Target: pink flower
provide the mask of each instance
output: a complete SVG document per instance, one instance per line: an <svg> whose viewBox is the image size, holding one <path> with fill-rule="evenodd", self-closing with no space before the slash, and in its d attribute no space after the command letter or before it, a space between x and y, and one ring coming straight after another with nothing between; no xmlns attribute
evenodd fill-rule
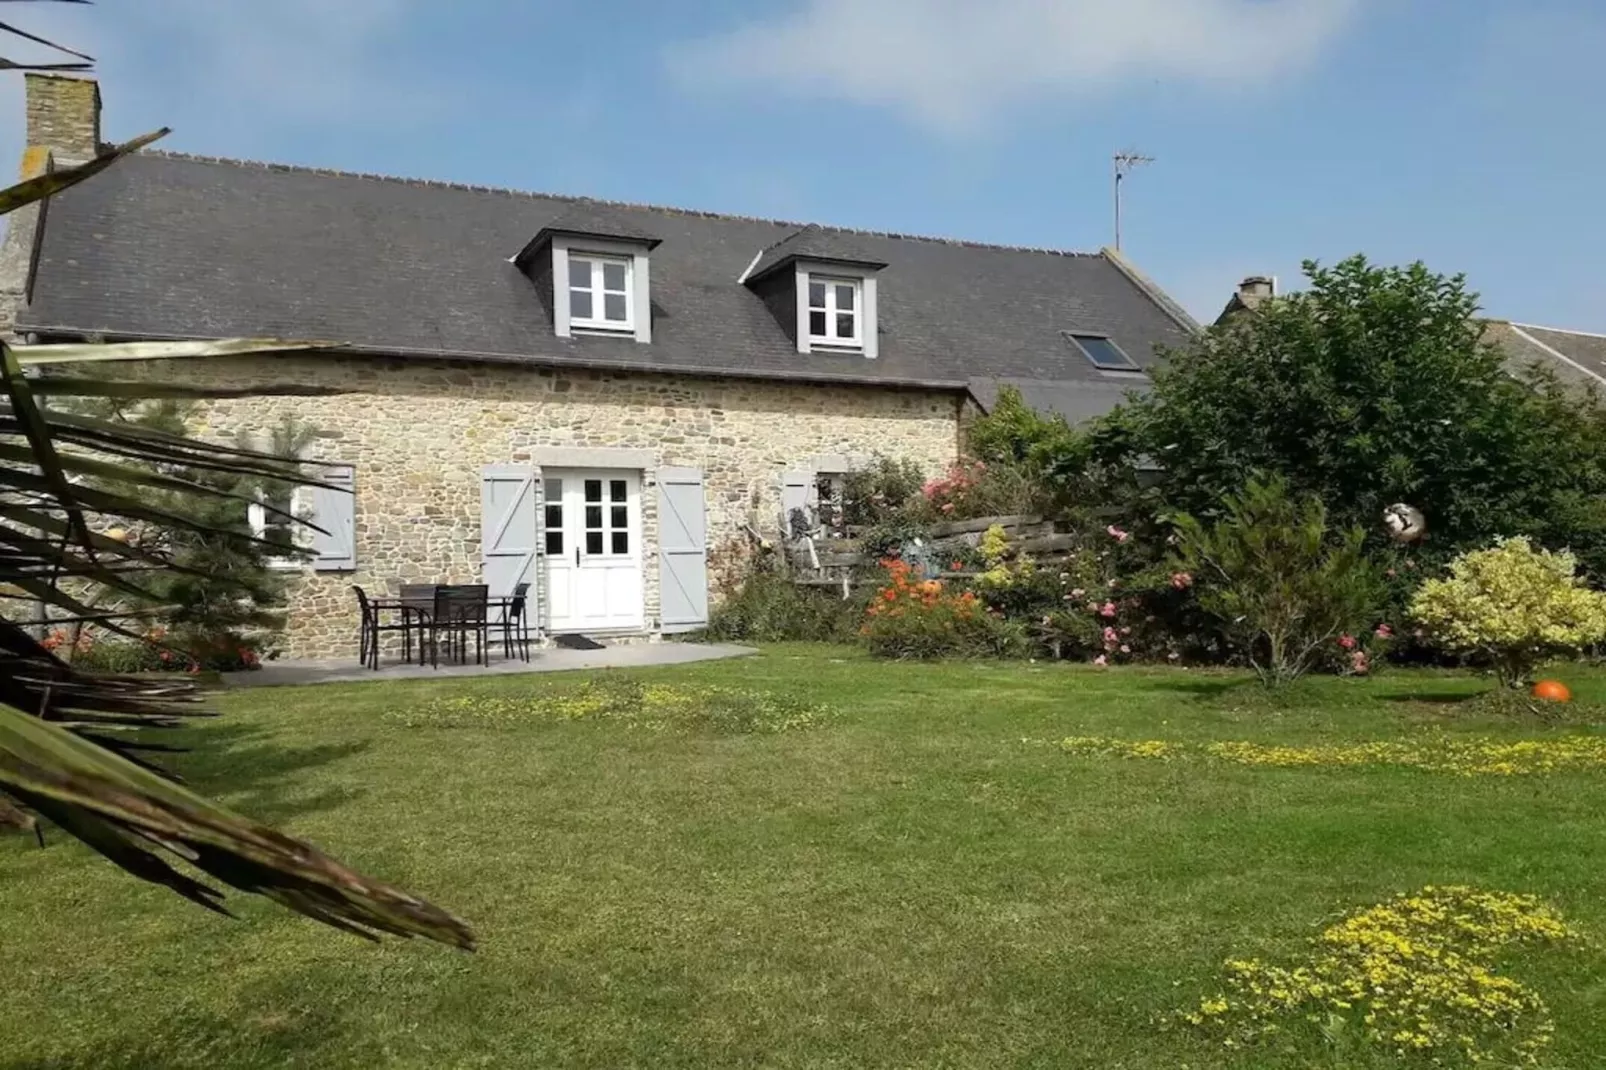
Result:
<svg viewBox="0 0 1606 1070"><path fill-rule="evenodd" d="M1131 654L1131 647L1125 643L1120 646L1120 652L1123 654Z"/></svg>
<svg viewBox="0 0 1606 1070"><path fill-rule="evenodd" d="M1388 639L1392 637L1393 633L1391 628L1388 624L1384 623L1379 625L1375 631L1376 637L1380 639Z"/></svg>
<svg viewBox="0 0 1606 1070"><path fill-rule="evenodd" d="M1130 537L1130 533L1114 525L1107 526L1107 534L1116 539L1118 543L1125 543Z"/></svg>
<svg viewBox="0 0 1606 1070"><path fill-rule="evenodd" d="M1353 650L1356 646L1356 641L1354 637L1347 634L1340 636L1337 642L1340 647L1345 650Z"/></svg>
<svg viewBox="0 0 1606 1070"><path fill-rule="evenodd" d="M1104 655L1099 655L1093 659L1092 664L1099 667L1105 667L1108 663L1107 657Z"/></svg>
<svg viewBox="0 0 1606 1070"><path fill-rule="evenodd" d="M1193 584L1193 578L1189 572L1177 572L1171 575L1170 581L1171 585L1174 589L1181 590L1186 589Z"/></svg>
<svg viewBox="0 0 1606 1070"><path fill-rule="evenodd" d="M945 503L940 507L940 511L944 513L950 513L955 509L954 503L951 502Z"/></svg>
<svg viewBox="0 0 1606 1070"><path fill-rule="evenodd" d="M1073 599L1082 598L1085 594L1085 590L1080 588L1075 588L1070 593L1069 597Z"/></svg>
<svg viewBox="0 0 1606 1070"><path fill-rule="evenodd" d="M1132 629L1128 626L1120 629L1120 634L1124 636L1130 636Z"/></svg>
<svg viewBox="0 0 1606 1070"><path fill-rule="evenodd" d="M1103 632L1103 638L1106 643L1115 643L1117 640L1117 633L1113 627L1106 627Z"/></svg>
<svg viewBox="0 0 1606 1070"><path fill-rule="evenodd" d="M1100 615L1108 619L1113 618L1117 615L1117 609L1114 602L1108 601L1099 609Z"/></svg>
<svg viewBox="0 0 1606 1070"><path fill-rule="evenodd" d="M1352 671L1358 674L1364 674L1368 672L1369 668L1369 663L1368 658L1365 652L1360 650L1355 650L1351 656L1351 665Z"/></svg>

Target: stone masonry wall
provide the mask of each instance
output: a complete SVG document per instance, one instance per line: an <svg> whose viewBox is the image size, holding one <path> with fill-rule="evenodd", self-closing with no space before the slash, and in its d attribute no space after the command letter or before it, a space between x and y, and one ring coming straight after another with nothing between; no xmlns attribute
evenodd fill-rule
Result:
<svg viewBox="0 0 1606 1070"><path fill-rule="evenodd" d="M643 555L647 626L654 627L659 610L655 468L667 464L704 470L710 552L741 537L744 523L771 533L779 515L779 475L819 456L885 454L913 459L934 475L957 456L959 401L953 394L922 391L395 359L292 355L118 365L118 377L172 378L195 384L259 385L311 383L349 388L355 393L323 397L276 395L206 402L196 432L229 441L241 430L266 433L291 414L321 433L307 458L355 465L357 570L350 572L304 572L293 584L286 654L293 657L355 657L357 614L351 584L388 594L401 582L476 581L480 574L481 467L491 464L528 463L537 447L608 447L650 450L657 459L642 483Z"/></svg>

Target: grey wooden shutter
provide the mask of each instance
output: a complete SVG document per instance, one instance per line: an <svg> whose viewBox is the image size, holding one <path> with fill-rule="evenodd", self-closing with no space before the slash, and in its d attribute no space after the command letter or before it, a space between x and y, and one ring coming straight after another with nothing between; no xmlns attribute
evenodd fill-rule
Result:
<svg viewBox="0 0 1606 1070"><path fill-rule="evenodd" d="M660 629L667 633L688 631L706 625L708 620L708 594L705 497L702 471L694 468L666 467L658 470L658 523L660 570Z"/></svg>
<svg viewBox="0 0 1606 1070"><path fill-rule="evenodd" d="M493 465L482 469L482 579L489 587L490 597L508 597L519 582L534 582L534 566L537 544L537 522L535 484L536 470L529 466Z"/></svg>
<svg viewBox="0 0 1606 1070"><path fill-rule="evenodd" d="M315 554L313 568L323 571L348 571L356 569L355 538L355 495L354 468L349 465L315 469L316 479L333 487L311 486L312 507L310 520L319 530L312 531L311 545Z"/></svg>
<svg viewBox="0 0 1606 1070"><path fill-rule="evenodd" d="M789 539L792 535L792 518L794 511L801 510L811 523L813 518L808 516L813 487L814 475L813 471L797 470L782 473L780 532L782 539Z"/></svg>

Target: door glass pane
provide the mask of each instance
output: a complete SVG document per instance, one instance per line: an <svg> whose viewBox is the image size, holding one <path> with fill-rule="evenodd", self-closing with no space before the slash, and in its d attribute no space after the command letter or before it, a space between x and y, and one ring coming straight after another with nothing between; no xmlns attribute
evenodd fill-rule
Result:
<svg viewBox="0 0 1606 1070"><path fill-rule="evenodd" d="M563 480L556 478L545 479L543 485L543 496L549 504L555 503L560 505L563 494Z"/></svg>
<svg viewBox="0 0 1606 1070"><path fill-rule="evenodd" d="M623 292L625 288L626 268L623 263L613 262L605 262L602 264L603 270L603 283L605 290Z"/></svg>
<svg viewBox="0 0 1606 1070"><path fill-rule="evenodd" d="M809 323L810 334L814 336L824 337L826 330L827 317L825 312L817 310L810 312Z"/></svg>
<svg viewBox="0 0 1606 1070"><path fill-rule="evenodd" d="M836 295L836 309L851 311L855 306L855 288L851 285L839 284L835 287Z"/></svg>
<svg viewBox="0 0 1606 1070"><path fill-rule="evenodd" d="M561 528L555 529L549 528L545 534L545 549L547 554L551 556L561 556L563 552L563 532Z"/></svg>
<svg viewBox="0 0 1606 1070"><path fill-rule="evenodd" d="M572 290L571 295L571 319L588 320L593 318L593 302L591 292L582 290Z"/></svg>
<svg viewBox="0 0 1606 1070"><path fill-rule="evenodd" d="M628 493L628 483L624 480L612 480L610 483L610 501L617 503L627 502Z"/></svg>
<svg viewBox="0 0 1606 1070"><path fill-rule="evenodd" d="M809 286L809 303L811 308L816 308L823 309L825 306L826 289L825 284L817 282L811 282Z"/></svg>
<svg viewBox="0 0 1606 1070"><path fill-rule="evenodd" d="M841 338L850 339L854 336L854 315L850 313L839 313L836 318L837 322L837 337Z"/></svg>
<svg viewBox="0 0 1606 1070"><path fill-rule="evenodd" d="M622 323L626 321L626 302L624 294L607 293L604 297L604 310L605 320Z"/></svg>
<svg viewBox="0 0 1606 1070"><path fill-rule="evenodd" d="M545 508L545 525L550 530L560 530L563 526L563 508L561 504L547 504Z"/></svg>
<svg viewBox="0 0 1606 1070"><path fill-rule="evenodd" d="M584 497L586 502L602 502L602 481L598 479L589 479L584 481Z"/></svg>
<svg viewBox="0 0 1606 1070"><path fill-rule="evenodd" d="M624 529L628 528L628 510L626 506L619 505L611 506L611 527Z"/></svg>
<svg viewBox="0 0 1606 1070"><path fill-rule="evenodd" d="M601 505L589 505L585 507L585 520L587 529L600 528L603 526L603 510Z"/></svg>
<svg viewBox="0 0 1606 1070"><path fill-rule="evenodd" d="M629 553L629 539L628 532L624 531L614 531L611 536L612 544L612 553L622 555Z"/></svg>
<svg viewBox="0 0 1606 1070"><path fill-rule="evenodd" d="M586 553L594 555L599 555L603 553L604 540L602 531L588 531L586 535Z"/></svg>

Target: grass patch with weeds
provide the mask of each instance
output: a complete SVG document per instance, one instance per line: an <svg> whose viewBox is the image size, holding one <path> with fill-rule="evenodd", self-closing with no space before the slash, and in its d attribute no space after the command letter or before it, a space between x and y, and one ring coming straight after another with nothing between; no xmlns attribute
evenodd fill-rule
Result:
<svg viewBox="0 0 1606 1070"><path fill-rule="evenodd" d="M518 728L543 723L566 722L608 722L632 729L652 731L709 732L719 734L764 734L817 728L833 718L833 709L753 689L646 682L632 676L592 678L575 687L535 688L524 694L477 694L438 697L423 705L385 713L384 721L405 728Z"/></svg>

